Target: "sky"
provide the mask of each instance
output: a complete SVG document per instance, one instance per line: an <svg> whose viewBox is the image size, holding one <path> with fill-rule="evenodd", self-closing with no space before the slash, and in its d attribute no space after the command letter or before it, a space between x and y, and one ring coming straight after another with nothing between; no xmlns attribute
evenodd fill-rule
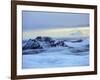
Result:
<svg viewBox="0 0 100 80"><path fill-rule="evenodd" d="M30 30L34 29L32 30L37 29L44 29L59 28L64 28L73 27L84 26L88 26L89 24L89 14L87 13L88 14L84 13L86 14L82 13L84 14L80 13L82 14L76 13L66 13L62 12L64 13L58 12L42 12L36 11L38 12L32 11L24 11L22 12L23 16L22 18L23 20L23 30Z"/></svg>
<svg viewBox="0 0 100 80"><path fill-rule="evenodd" d="M89 33L89 14L87 13L74 13L62 12L64 13L60 12L48 12L32 11L22 11L22 18L23 34L23 39L32 38L33 38L37 36L43 36L58 37L78 36L82 35L81 36L87 35L88 37ZM73 35L74 34L76 35Z"/></svg>

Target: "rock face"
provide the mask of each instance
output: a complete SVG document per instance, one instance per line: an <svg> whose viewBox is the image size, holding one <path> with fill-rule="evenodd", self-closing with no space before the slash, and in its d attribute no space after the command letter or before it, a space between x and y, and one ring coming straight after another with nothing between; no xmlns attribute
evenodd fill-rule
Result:
<svg viewBox="0 0 100 80"><path fill-rule="evenodd" d="M29 39L23 46L23 50L28 49L39 49L51 47L61 46L64 47L69 47L63 42L65 41L55 40L51 39L53 38L47 37L43 37L39 36L34 39Z"/></svg>
<svg viewBox="0 0 100 80"><path fill-rule="evenodd" d="M42 46L40 46L39 42L34 39L29 39L23 47L23 49L42 49Z"/></svg>
<svg viewBox="0 0 100 80"><path fill-rule="evenodd" d="M65 41L58 41L54 44L56 44L56 46L68 47L64 42Z"/></svg>

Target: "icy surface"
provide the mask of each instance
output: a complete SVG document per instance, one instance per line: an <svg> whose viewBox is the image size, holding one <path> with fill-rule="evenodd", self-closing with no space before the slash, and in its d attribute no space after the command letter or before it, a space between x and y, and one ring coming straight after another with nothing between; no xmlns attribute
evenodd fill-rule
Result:
<svg viewBox="0 0 100 80"><path fill-rule="evenodd" d="M84 38L81 40L76 40L64 41L64 43L63 41L64 45L68 45L66 46L60 45L60 47L57 43L56 47L51 47L49 43L49 48L48 46L47 48L48 44L43 41L44 44L46 44L45 48L42 43L43 42L38 42L42 44L43 45L39 45L43 48L39 49L41 48L33 49L27 49L23 50L23 56L22 60L23 58L22 63L23 63L22 66L23 69L34 68L46 68L61 67L67 67L82 66L89 66L89 40L88 38ZM59 44L62 44L62 42L61 43ZM25 46L25 43L24 44Z"/></svg>

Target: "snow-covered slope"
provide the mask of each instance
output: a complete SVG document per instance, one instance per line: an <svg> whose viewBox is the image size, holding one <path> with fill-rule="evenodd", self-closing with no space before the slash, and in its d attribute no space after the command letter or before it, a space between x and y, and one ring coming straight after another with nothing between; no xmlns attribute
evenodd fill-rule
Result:
<svg viewBox="0 0 100 80"><path fill-rule="evenodd" d="M89 39L87 38L69 39L71 40L66 41L68 40L60 40L54 39L47 37L36 37L38 38L27 40L29 41L24 42L23 49L23 69L26 68L42 68L57 67L61 67L82 66L88 66L89 64Z"/></svg>

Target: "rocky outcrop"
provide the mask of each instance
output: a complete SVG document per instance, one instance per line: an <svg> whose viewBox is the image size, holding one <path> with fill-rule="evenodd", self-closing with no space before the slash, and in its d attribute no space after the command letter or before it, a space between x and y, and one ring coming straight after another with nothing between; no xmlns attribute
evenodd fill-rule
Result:
<svg viewBox="0 0 100 80"><path fill-rule="evenodd" d="M43 37L39 36L34 39L30 39L27 41L26 42L25 44L24 42L23 49L23 50L28 49L39 49L51 47L58 47L56 46L69 47L63 42L65 41L57 40L53 40L52 38L48 37Z"/></svg>
<svg viewBox="0 0 100 80"><path fill-rule="evenodd" d="M42 49L42 47L37 40L33 39L29 39L23 47L23 49Z"/></svg>

